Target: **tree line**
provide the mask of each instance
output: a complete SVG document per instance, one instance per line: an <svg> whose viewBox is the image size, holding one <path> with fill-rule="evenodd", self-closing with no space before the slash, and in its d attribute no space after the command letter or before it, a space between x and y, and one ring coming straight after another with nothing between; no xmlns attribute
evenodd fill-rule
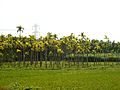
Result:
<svg viewBox="0 0 120 90"><path fill-rule="evenodd" d="M54 67L54 65L58 65L57 66L61 65L61 62L67 62L68 67L70 67L72 64L77 66L84 65L84 64L88 66L89 64L89 62L93 62L94 66L96 63L103 62L105 63L103 64L107 64L107 62L114 62L119 63L120 59L119 57L120 49L120 42L110 41L108 37L106 35L104 39L105 40L100 40L94 39L90 40L83 32L79 34L81 35L76 36L72 33L68 36L63 36L62 38L58 38L58 36L49 32L48 32L46 36L40 36L39 39L36 39L34 35L29 35L29 37L23 36L21 35L21 31L25 28L23 28L20 26L16 27L18 28L17 32L20 32L20 36L18 37L10 35L12 34L4 35L0 35L0 61L1 65L6 62L12 62L14 67L16 64L17 63L19 67L21 64L21 63L25 66L27 61L27 64L32 65L34 64L36 67L39 63L39 65L41 68L44 62L44 64L47 69L48 65L48 61L50 67Z"/></svg>

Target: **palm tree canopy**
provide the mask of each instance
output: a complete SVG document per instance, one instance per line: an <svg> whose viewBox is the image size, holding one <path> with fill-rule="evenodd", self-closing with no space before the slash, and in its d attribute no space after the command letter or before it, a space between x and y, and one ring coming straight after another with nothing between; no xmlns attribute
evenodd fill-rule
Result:
<svg viewBox="0 0 120 90"><path fill-rule="evenodd" d="M24 29L21 25L16 27L17 28L18 28L17 32L22 31L22 33Z"/></svg>

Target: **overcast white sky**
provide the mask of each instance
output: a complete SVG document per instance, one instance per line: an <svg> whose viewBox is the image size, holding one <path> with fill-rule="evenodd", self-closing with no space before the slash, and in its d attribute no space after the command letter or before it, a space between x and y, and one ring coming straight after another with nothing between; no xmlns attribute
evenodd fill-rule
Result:
<svg viewBox="0 0 120 90"><path fill-rule="evenodd" d="M35 23L36 24L40 25L40 34L43 35L47 33L48 32L50 32L58 34L58 36L67 35L69 35L71 33L75 33L76 35L82 32L84 32L91 38L103 39L105 34L106 35L112 40L115 40L120 41L120 0L0 0L0 35L1 33L3 34L10 33L14 35L16 35L16 26L19 25L23 25L23 26L25 29L23 35L33 34L31 33L33 32L32 27Z"/></svg>

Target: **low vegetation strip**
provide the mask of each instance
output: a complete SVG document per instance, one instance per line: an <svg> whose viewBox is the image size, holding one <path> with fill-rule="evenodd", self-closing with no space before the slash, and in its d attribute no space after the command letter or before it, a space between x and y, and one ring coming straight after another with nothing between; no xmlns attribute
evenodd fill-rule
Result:
<svg viewBox="0 0 120 90"><path fill-rule="evenodd" d="M120 86L120 70L118 69L113 68L111 69L101 69L103 70L97 69L91 70L87 69L75 70L71 70L67 69L63 70L40 70L34 69L36 70L26 69L1 69L0 72L0 88L5 87L12 90L119 90Z"/></svg>

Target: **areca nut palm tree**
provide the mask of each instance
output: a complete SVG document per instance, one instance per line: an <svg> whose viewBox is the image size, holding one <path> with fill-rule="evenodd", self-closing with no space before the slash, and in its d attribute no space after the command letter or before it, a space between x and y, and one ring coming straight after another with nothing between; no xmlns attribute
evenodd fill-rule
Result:
<svg viewBox="0 0 120 90"><path fill-rule="evenodd" d="M21 25L16 27L17 28L17 32L20 32L19 36L21 37L21 33L22 33L24 29Z"/></svg>

